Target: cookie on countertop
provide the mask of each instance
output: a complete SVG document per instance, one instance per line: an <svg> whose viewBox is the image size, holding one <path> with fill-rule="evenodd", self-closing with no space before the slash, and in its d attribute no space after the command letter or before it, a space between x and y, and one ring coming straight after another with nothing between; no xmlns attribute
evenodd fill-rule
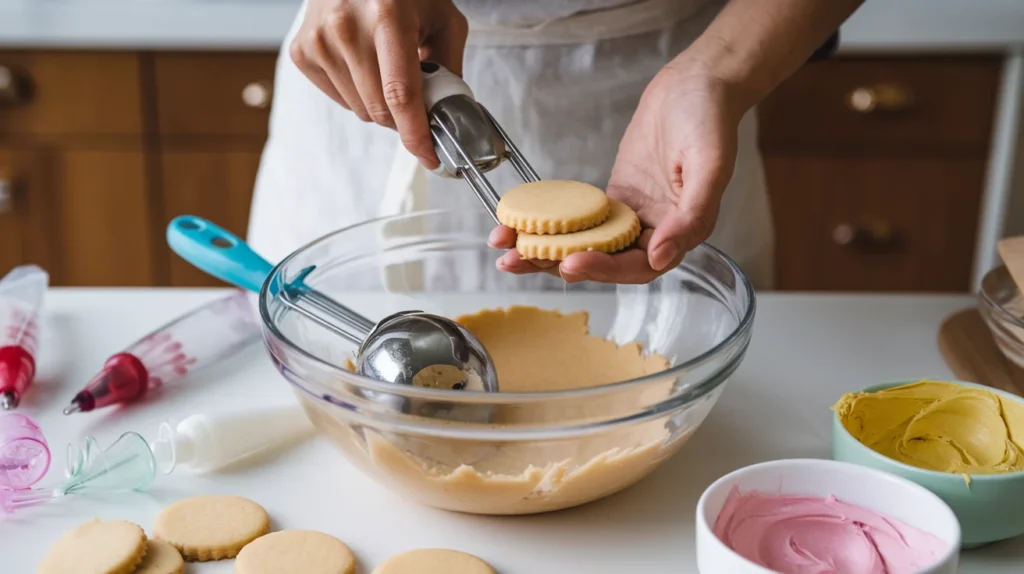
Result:
<svg viewBox="0 0 1024 574"><path fill-rule="evenodd" d="M372 574L496 574L492 567L480 558L462 552L446 549L416 549L393 556L381 564L374 570Z"/></svg>
<svg viewBox="0 0 1024 574"><path fill-rule="evenodd" d="M179 551L186 561L203 561L218 560L235 557L244 546L269 531L269 516L261 506L245 498L227 495L212 495L191 498L178 501L164 509L157 518L154 527L154 537L167 542Z"/></svg>
<svg viewBox="0 0 1024 574"><path fill-rule="evenodd" d="M235 574L354 574L356 559L349 547L335 537L317 531L301 530L286 530L265 535L245 546L235 560Z"/></svg>
<svg viewBox="0 0 1024 574"><path fill-rule="evenodd" d="M143 559L147 549L145 532L141 527L133 523L121 520L102 521L94 518L66 532L50 549L44 557L37 570L37 574L130 574Z"/></svg>
<svg viewBox="0 0 1024 574"><path fill-rule="evenodd" d="M177 549L164 541L156 539L147 539L147 552L142 561L132 574L184 574L184 561Z"/></svg>

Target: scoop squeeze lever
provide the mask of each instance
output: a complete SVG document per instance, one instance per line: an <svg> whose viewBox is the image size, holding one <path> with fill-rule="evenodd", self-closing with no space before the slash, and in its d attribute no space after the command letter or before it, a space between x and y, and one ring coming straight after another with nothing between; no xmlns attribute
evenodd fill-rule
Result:
<svg viewBox="0 0 1024 574"><path fill-rule="evenodd" d="M235 235L208 221L194 216L180 216L171 221L167 230L167 240L172 250L184 259L206 273L243 288L258 292L263 288L291 309L358 346L356 368L359 374L378 380L404 385L458 390L469 389L491 392L499 390L493 362L483 345L468 331L448 318L419 311L406 311L390 315L375 323L305 283L316 271L316 265L306 268L286 283L280 279L267 283L272 266ZM395 399L388 395L373 393L390 405ZM409 408L406 400L401 408Z"/></svg>
<svg viewBox="0 0 1024 574"><path fill-rule="evenodd" d="M485 107L476 101L470 88L462 79L433 61L421 62L424 100L427 110L434 147L441 164L433 173L444 176L465 179L495 222L499 223L496 213L500 197L484 174L509 159L522 180L527 183L539 181L540 177L505 131Z"/></svg>

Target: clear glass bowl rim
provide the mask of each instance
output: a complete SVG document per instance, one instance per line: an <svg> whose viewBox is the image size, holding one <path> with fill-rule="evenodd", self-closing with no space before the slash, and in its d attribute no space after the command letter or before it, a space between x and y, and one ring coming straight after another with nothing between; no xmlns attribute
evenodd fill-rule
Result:
<svg viewBox="0 0 1024 574"><path fill-rule="evenodd" d="M723 261L738 278L749 304L736 326L724 339L703 353L661 372L605 385L567 390L521 393L494 393L465 390L459 391L405 386L399 394L408 397L477 404L522 403L555 399L579 398L603 394L664 380L712 359L733 346L751 330L756 310L756 296L748 277L734 261L719 249L705 242L692 251L706 251ZM277 282L284 282L283 272L295 258L341 234L363 227L414 216L421 217L439 214L478 213L477 209L432 209L394 216L383 216L341 228L317 238L297 249L273 267L259 292L259 310L264 329L270 332L277 341L284 344L288 350L330 372L339 374L346 382L368 390L395 394L395 385L363 376L323 360L297 345L278 329L270 314L269 301L272 297L269 287ZM719 385L722 381L721 372L735 367L730 360L715 372L686 390L699 396ZM268 352L273 353L268 344Z"/></svg>
<svg viewBox="0 0 1024 574"><path fill-rule="evenodd" d="M994 300L990 293L985 289L985 285L990 282L988 280L997 273L1009 273L1005 265L999 265L989 270L982 278L979 292L982 298L988 306L994 310L1003 320L1010 324L1019 328L1024 329L1024 318L1019 319L1004 308L1002 304Z"/></svg>

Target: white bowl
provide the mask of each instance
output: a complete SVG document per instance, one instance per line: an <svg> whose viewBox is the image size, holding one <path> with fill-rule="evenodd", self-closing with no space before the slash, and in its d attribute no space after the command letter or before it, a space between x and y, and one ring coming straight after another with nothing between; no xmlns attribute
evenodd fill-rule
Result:
<svg viewBox="0 0 1024 574"><path fill-rule="evenodd" d="M696 543L698 570L701 574L775 574L772 570L753 563L732 550L713 533L714 524L731 490L737 485L744 492L751 490L771 493L825 497L833 495L841 501L878 512L930 533L947 543L948 549L935 564L920 572L928 574L955 574L957 570L961 534L959 522L951 509L933 493L912 482L884 472L849 463L817 459L792 459L766 462L741 468L720 478L707 488L699 499L696 511Z"/></svg>

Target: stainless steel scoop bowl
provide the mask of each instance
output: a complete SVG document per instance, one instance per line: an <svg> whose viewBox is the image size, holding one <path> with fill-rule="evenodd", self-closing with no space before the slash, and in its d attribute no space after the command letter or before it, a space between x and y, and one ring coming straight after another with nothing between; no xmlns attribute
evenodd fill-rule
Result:
<svg viewBox="0 0 1024 574"><path fill-rule="evenodd" d="M238 237L213 223L194 216L178 216L168 225L167 240L172 250L194 266L216 278L257 293L265 288L277 291L284 303L307 318L358 346L356 372L367 377L395 384L455 390L499 391L497 376L492 360L479 340L459 324L445 317L418 311L405 311L389 315L376 323L320 292L307 286L305 280L317 267L308 266L287 285L265 285L273 267ZM405 411L415 407L406 400L392 405ZM393 403L384 393L374 393L372 399Z"/></svg>

